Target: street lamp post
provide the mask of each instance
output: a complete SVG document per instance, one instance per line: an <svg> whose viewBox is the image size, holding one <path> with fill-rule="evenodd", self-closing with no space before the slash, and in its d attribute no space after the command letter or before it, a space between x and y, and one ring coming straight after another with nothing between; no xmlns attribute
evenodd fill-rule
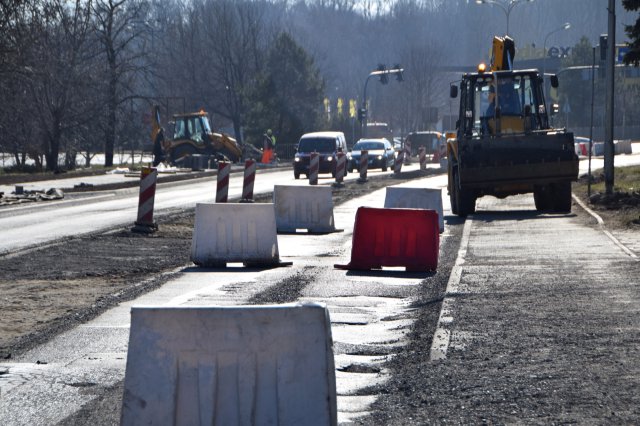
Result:
<svg viewBox="0 0 640 426"><path fill-rule="evenodd" d="M555 33L564 30L568 30L571 26L570 22L566 22L560 27L548 33L545 37L543 47L543 68L542 72L543 76L546 70L546 59L547 55L546 48L546 44L549 37L550 36Z"/></svg>
<svg viewBox="0 0 640 426"><path fill-rule="evenodd" d="M525 2L532 2L535 0L507 0L503 1L493 0L476 0L476 4L485 4L496 5L502 9L506 16L507 28L506 34L509 35L509 21L511 12L516 5Z"/></svg>

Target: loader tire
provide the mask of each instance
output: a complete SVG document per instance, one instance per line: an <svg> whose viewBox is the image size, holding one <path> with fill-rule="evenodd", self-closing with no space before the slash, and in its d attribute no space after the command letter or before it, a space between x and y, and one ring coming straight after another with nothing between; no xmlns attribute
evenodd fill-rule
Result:
<svg viewBox="0 0 640 426"><path fill-rule="evenodd" d="M457 184L456 173L457 173L456 169L449 166L449 175L452 176L450 187L449 195L452 213L456 215L458 214L458 207L457 200L458 202L457 189Z"/></svg>
<svg viewBox="0 0 640 426"><path fill-rule="evenodd" d="M571 204L572 200L571 195L571 182L559 182L551 185L553 197L553 208L554 212L561 213L571 213Z"/></svg>
<svg viewBox="0 0 640 426"><path fill-rule="evenodd" d="M542 212L546 211L551 210L552 206L552 198L551 189L549 185L538 185L534 187L534 191L533 193L535 206L537 211Z"/></svg>
<svg viewBox="0 0 640 426"><path fill-rule="evenodd" d="M457 215L462 217L466 216L475 212L476 197L474 192L468 189L463 189L460 185L459 173L457 168L454 168L454 178L455 198L455 202L457 209Z"/></svg>

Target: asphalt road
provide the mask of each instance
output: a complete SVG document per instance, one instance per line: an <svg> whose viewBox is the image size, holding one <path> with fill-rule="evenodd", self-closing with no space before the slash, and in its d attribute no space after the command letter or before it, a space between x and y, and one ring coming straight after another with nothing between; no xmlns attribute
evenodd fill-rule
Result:
<svg viewBox="0 0 640 426"><path fill-rule="evenodd" d="M38 246L62 239L101 231L125 224L133 224L137 218L139 190L136 186L122 189L76 193L59 201L48 201L15 206L11 205L0 208L0 227L3 231L3 237L0 241L0 254ZM206 177L185 181L163 183L162 175L156 189L154 205L154 216L159 217L183 208L194 208L196 203L215 202L216 194L216 176L212 174ZM254 195L272 193L274 185L308 185L308 179L293 180L293 171L289 168L259 170L254 181ZM71 188L82 183L100 186L122 184L138 178L128 178L123 175L100 175L102 176L75 178L49 181L28 184L30 188ZM228 191L229 200L239 200L242 195L244 181L242 171L230 175ZM329 174L322 174L319 179L319 185L328 186L335 181ZM389 175L393 172L369 171L369 176ZM403 171L417 170L419 165L415 163L404 167ZM355 181L357 174L350 173L344 181ZM430 168L438 168L433 163Z"/></svg>

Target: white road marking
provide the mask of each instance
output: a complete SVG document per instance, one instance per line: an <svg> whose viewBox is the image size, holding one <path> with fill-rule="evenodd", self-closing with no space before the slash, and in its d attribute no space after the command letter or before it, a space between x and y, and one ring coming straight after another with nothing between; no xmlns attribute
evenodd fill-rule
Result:
<svg viewBox="0 0 640 426"><path fill-rule="evenodd" d="M430 360L445 360L451 337L451 331L448 329L453 322L453 307L454 299L450 296L454 296L458 293L462 272L462 268L465 261L472 223L472 219L468 217L465 222L459 250L454 266L452 269L445 293L439 318L437 327L432 340L430 355Z"/></svg>

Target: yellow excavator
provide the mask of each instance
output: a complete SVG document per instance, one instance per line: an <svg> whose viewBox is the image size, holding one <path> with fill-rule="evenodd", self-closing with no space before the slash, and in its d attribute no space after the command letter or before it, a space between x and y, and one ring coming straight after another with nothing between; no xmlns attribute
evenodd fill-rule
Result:
<svg viewBox="0 0 640 426"><path fill-rule="evenodd" d="M174 126L172 138L167 138L160 121L160 107L155 105L152 112L152 129L151 136L153 143L154 167L163 162L167 162L173 165L183 165L188 158L197 154L206 156L217 161L226 161L237 162L242 159L245 149L233 138L223 133L213 132L210 125L207 112L203 111L173 115L173 122ZM254 151L253 155L259 154Z"/></svg>

